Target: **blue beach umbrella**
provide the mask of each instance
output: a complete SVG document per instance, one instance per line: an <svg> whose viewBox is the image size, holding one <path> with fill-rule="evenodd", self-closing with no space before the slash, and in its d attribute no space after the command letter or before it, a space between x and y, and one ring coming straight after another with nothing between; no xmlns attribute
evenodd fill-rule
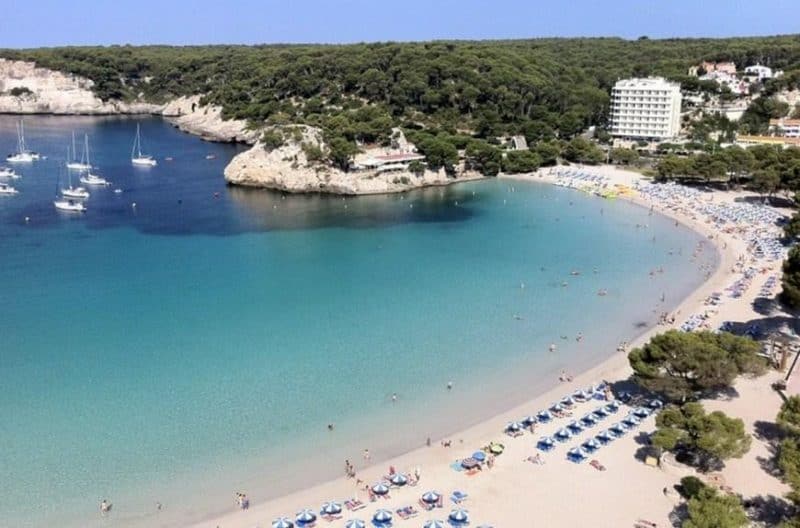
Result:
<svg viewBox="0 0 800 528"><path fill-rule="evenodd" d="M552 405L549 410L555 413L559 413L564 411L564 407L559 403L555 403L557 404Z"/></svg>
<svg viewBox="0 0 800 528"><path fill-rule="evenodd" d="M272 522L272 528L293 528L293 524L292 521L285 517L281 517L276 519Z"/></svg>
<svg viewBox="0 0 800 528"><path fill-rule="evenodd" d="M565 441L571 437L572 436L570 432L567 428L560 428L555 434L556 439L560 441Z"/></svg>
<svg viewBox="0 0 800 528"><path fill-rule="evenodd" d="M614 402L607 404L604 408L606 412L610 414L618 412L619 408L619 405Z"/></svg>
<svg viewBox="0 0 800 528"><path fill-rule="evenodd" d="M438 520L427 520L423 526L423 528L444 528L444 523Z"/></svg>
<svg viewBox="0 0 800 528"><path fill-rule="evenodd" d="M323 504L321 511L322 514L327 515L336 515L342 512L342 505L339 503L334 501L330 501Z"/></svg>
<svg viewBox="0 0 800 528"><path fill-rule="evenodd" d="M373 521L380 524L384 524L391 523L392 519L392 514L390 511L383 509L378 509L373 516Z"/></svg>
<svg viewBox="0 0 800 528"><path fill-rule="evenodd" d="M384 495L388 493L389 493L389 488L383 483L382 482L375 484L372 488L373 493L377 495Z"/></svg>
<svg viewBox="0 0 800 528"><path fill-rule="evenodd" d="M424 503L431 504L435 504L440 500L441 496L438 492L434 491L429 491L422 494L422 499Z"/></svg>
<svg viewBox="0 0 800 528"><path fill-rule="evenodd" d="M455 509L451 511L448 517L452 522L459 524L464 524L468 522L469 518L467 510L460 509Z"/></svg>
<svg viewBox="0 0 800 528"><path fill-rule="evenodd" d="M623 423L629 427L634 427L640 425L640 419L633 415L628 415L623 419Z"/></svg>
<svg viewBox="0 0 800 528"><path fill-rule="evenodd" d="M569 450L567 454L567 458L571 461L577 463L583 462L586 458L586 456L582 450L578 447Z"/></svg>
<svg viewBox="0 0 800 528"><path fill-rule="evenodd" d="M400 473L396 473L396 474L392 476L390 480L392 484L396 485L397 486L403 486L407 484L408 480L406 476Z"/></svg>
<svg viewBox="0 0 800 528"><path fill-rule="evenodd" d="M597 424L597 418L592 414L587 414L582 417L580 421L582 425L589 427L593 426Z"/></svg>
<svg viewBox="0 0 800 528"><path fill-rule="evenodd" d="M366 525L364 521L360 519L349 519L345 524L345 528L365 528Z"/></svg>
<svg viewBox="0 0 800 528"><path fill-rule="evenodd" d="M303 524L307 524L311 523L315 521L317 517L313 511L309 509L304 509L297 513L295 520L299 525Z"/></svg>
<svg viewBox="0 0 800 528"><path fill-rule="evenodd" d="M523 428L522 424L518 422L510 422L506 427L505 431L508 432L516 432L522 430Z"/></svg>
<svg viewBox="0 0 800 528"><path fill-rule="evenodd" d="M540 450L547 451L552 450L555 444L552 438L548 437L543 437L537 442L537 446Z"/></svg>
<svg viewBox="0 0 800 528"><path fill-rule="evenodd" d="M645 407L639 407L634 410L632 414L640 418L645 418L649 416L652 412L653 411L649 408Z"/></svg>
<svg viewBox="0 0 800 528"><path fill-rule="evenodd" d="M537 418L534 416L527 416L521 420L521 422L524 426L528 427L533 424L537 423Z"/></svg>
<svg viewBox="0 0 800 528"><path fill-rule="evenodd" d="M613 441L615 437L610 434L607 430L604 430L599 433L595 437L600 443L604 445Z"/></svg>
<svg viewBox="0 0 800 528"><path fill-rule="evenodd" d="M471 456L471 457L480 462L481 462L485 461L486 457L486 456L485 452L481 451L475 451Z"/></svg>
<svg viewBox="0 0 800 528"><path fill-rule="evenodd" d="M623 436L626 434L627 430L623 425L619 423L614 423L609 429L610 433L616 437L618 438Z"/></svg>
<svg viewBox="0 0 800 528"><path fill-rule="evenodd" d="M584 451L588 453L592 453L598 450L602 446L595 438L591 438L580 445Z"/></svg>
<svg viewBox="0 0 800 528"><path fill-rule="evenodd" d="M570 431L571 432L576 434L581 432L583 431L583 427L576 421L571 421L567 426L567 427Z"/></svg>
<svg viewBox="0 0 800 528"><path fill-rule="evenodd" d="M564 406L566 407L570 407L574 405L575 401L574 400L571 396L567 396L561 399L559 403Z"/></svg>
<svg viewBox="0 0 800 528"><path fill-rule="evenodd" d="M549 411L545 410L544 410L537 412L537 417L538 421L542 423L546 423L552 420L552 415Z"/></svg>

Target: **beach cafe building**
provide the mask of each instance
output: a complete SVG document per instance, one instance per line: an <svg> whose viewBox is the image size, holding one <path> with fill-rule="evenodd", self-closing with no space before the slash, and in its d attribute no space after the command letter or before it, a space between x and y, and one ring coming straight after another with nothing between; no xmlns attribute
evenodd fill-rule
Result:
<svg viewBox="0 0 800 528"><path fill-rule="evenodd" d="M358 161L353 167L356 170L371 170L379 173L395 171L407 171L411 162L416 161L425 161L425 156L415 153L393 153L395 154L374 155Z"/></svg>

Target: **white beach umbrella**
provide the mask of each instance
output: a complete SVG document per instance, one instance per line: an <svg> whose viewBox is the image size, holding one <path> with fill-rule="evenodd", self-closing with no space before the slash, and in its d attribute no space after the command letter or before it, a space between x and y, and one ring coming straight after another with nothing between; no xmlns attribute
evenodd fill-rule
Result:
<svg viewBox="0 0 800 528"><path fill-rule="evenodd" d="M372 490L375 494L380 495L384 495L388 493L389 492L389 488L383 483L382 482L375 484L372 488Z"/></svg>
<svg viewBox="0 0 800 528"><path fill-rule="evenodd" d="M349 519L345 524L345 528L365 528L366 525L364 521L360 519Z"/></svg>
<svg viewBox="0 0 800 528"><path fill-rule="evenodd" d="M321 512L326 515L336 515L342 512L342 506L339 502L331 501L323 504Z"/></svg>
<svg viewBox="0 0 800 528"><path fill-rule="evenodd" d="M390 480L392 484L396 485L397 486L403 486L407 484L408 480L408 479L405 475L400 473L396 473L396 474L392 476Z"/></svg>
<svg viewBox="0 0 800 528"><path fill-rule="evenodd" d="M467 511L459 508L460 509L455 509L450 512L448 518L455 523L462 524L468 522L469 516Z"/></svg>
<svg viewBox="0 0 800 528"><path fill-rule="evenodd" d="M388 523L392 521L392 514L390 511L383 509L378 509L373 516L373 521L380 524Z"/></svg>
<svg viewBox="0 0 800 528"><path fill-rule="evenodd" d="M423 528L444 528L444 523L438 520L427 520L423 526Z"/></svg>
<svg viewBox="0 0 800 528"><path fill-rule="evenodd" d="M276 519L272 522L272 528L293 528L293 524L292 521L285 517L281 517Z"/></svg>
<svg viewBox="0 0 800 528"><path fill-rule="evenodd" d="M317 517L313 511L309 509L304 509L299 512L296 515L295 521L299 524L306 524L311 523L315 521Z"/></svg>
<svg viewBox="0 0 800 528"><path fill-rule="evenodd" d="M428 504L432 504L436 503L441 499L441 495L435 491L429 491L422 494L422 501Z"/></svg>

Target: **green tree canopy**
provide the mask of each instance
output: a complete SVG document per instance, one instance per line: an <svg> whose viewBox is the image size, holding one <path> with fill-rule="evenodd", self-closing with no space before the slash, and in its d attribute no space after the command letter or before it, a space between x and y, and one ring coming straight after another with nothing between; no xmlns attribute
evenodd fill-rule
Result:
<svg viewBox="0 0 800 528"><path fill-rule="evenodd" d="M656 418L657 431L651 437L653 445L688 458L702 469L707 469L729 458L740 458L750 449L751 437L745 431L742 419L730 418L719 410L707 414L700 403L691 402L679 407L671 405L662 410Z"/></svg>
<svg viewBox="0 0 800 528"><path fill-rule="evenodd" d="M536 171L541 164L541 160L538 154L529 150L523 151L512 151L508 152L502 162L502 169L504 173L511 174L528 173Z"/></svg>
<svg viewBox="0 0 800 528"><path fill-rule="evenodd" d="M645 388L661 394L671 401L683 401L696 398L707 392L721 390L730 386L738 374L759 374L764 371L765 361L757 355L760 345L749 338L736 336L726 332L685 332L672 330L654 337L642 347L629 352L629 361L634 373L634 380Z"/></svg>
<svg viewBox="0 0 800 528"><path fill-rule="evenodd" d="M707 488L688 501L688 518L681 524L682 528L743 528L749 525L748 519L740 500L736 496L718 494L714 490Z"/></svg>
<svg viewBox="0 0 800 528"><path fill-rule="evenodd" d="M780 297L783 302L792 309L800 309L800 246L794 246L789 252L788 257L783 266L782 291Z"/></svg>

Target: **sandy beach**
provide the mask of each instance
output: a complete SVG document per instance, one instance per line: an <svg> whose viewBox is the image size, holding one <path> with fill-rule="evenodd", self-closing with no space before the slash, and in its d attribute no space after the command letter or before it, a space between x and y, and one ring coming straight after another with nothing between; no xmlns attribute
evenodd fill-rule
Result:
<svg viewBox="0 0 800 528"><path fill-rule="evenodd" d="M603 380L611 382L627 379L630 374L626 353L616 352L606 361L526 403L446 439L452 442L450 447L442 447L440 438L431 438L431 447L424 446L376 466L357 453L352 460L357 478L339 478L265 503L252 496L250 509L238 510L232 489L230 513L193 525L197 528L236 528L269 527L278 516L294 519L295 513L307 507L319 513L323 503L332 500L342 502L355 496L367 506L352 513L345 508L340 518L329 521L318 519L317 526L343 527L348 519L357 518L369 523L378 508L393 512L396 526L420 526L430 518L445 521L453 505L449 498L454 489L469 495L461 506L468 510L471 526L580 526L613 527L632 526L639 519L670 527L669 514L679 501L676 492L664 493L664 488L670 489L691 469L668 463L654 469L635 458L640 434L654 430L654 417L643 420L640 427L592 454L607 470L599 472L587 463L575 464L568 461L565 452L627 414L625 407L605 424L582 432L548 453L541 453L542 465L525 460L538 452L535 441L567 425L574 418L558 418L514 439L502 433L506 424L548 407L565 396ZM735 231L721 231L701 215L650 201L645 194L634 191L641 178L639 174L610 167L580 169L604 178L606 182L632 191L619 195L685 224L708 237L705 252L715 247L720 254L719 265L704 284L683 301L674 313L676 322L651 328L630 345L640 346L654 334L682 324L693 314L703 314L702 325L714 329L725 321L746 322L763 317L753 310L753 302L769 277L780 272L781 261L762 259L752 264L759 269L739 298L728 298L712 308L706 301L716 292L723 292L742 276L744 266L751 265L747 241ZM782 400L769 386L782 375L773 371L758 379L738 379L735 388L739 395L728 400L708 402L707 406L743 419L751 434L758 420L773 421ZM758 460L769 456L766 443L755 437L751 451L742 459L728 462L717 479L746 497L758 495L782 496L788 488L760 467ZM493 466L471 475L451 467L492 441L503 443L506 451L497 458ZM411 476L418 469L421 480L413 486L393 487L387 497L372 503L364 487L383 480L391 466ZM445 496L443 508L420 512L420 494L433 489ZM557 183L559 176L544 169L535 174L508 178L509 186L516 180ZM707 199L716 203L731 203L753 193L715 191L707 194ZM573 412L576 419L598 406L599 400L577 404ZM395 510L412 505L420 514L409 520L401 520Z"/></svg>

